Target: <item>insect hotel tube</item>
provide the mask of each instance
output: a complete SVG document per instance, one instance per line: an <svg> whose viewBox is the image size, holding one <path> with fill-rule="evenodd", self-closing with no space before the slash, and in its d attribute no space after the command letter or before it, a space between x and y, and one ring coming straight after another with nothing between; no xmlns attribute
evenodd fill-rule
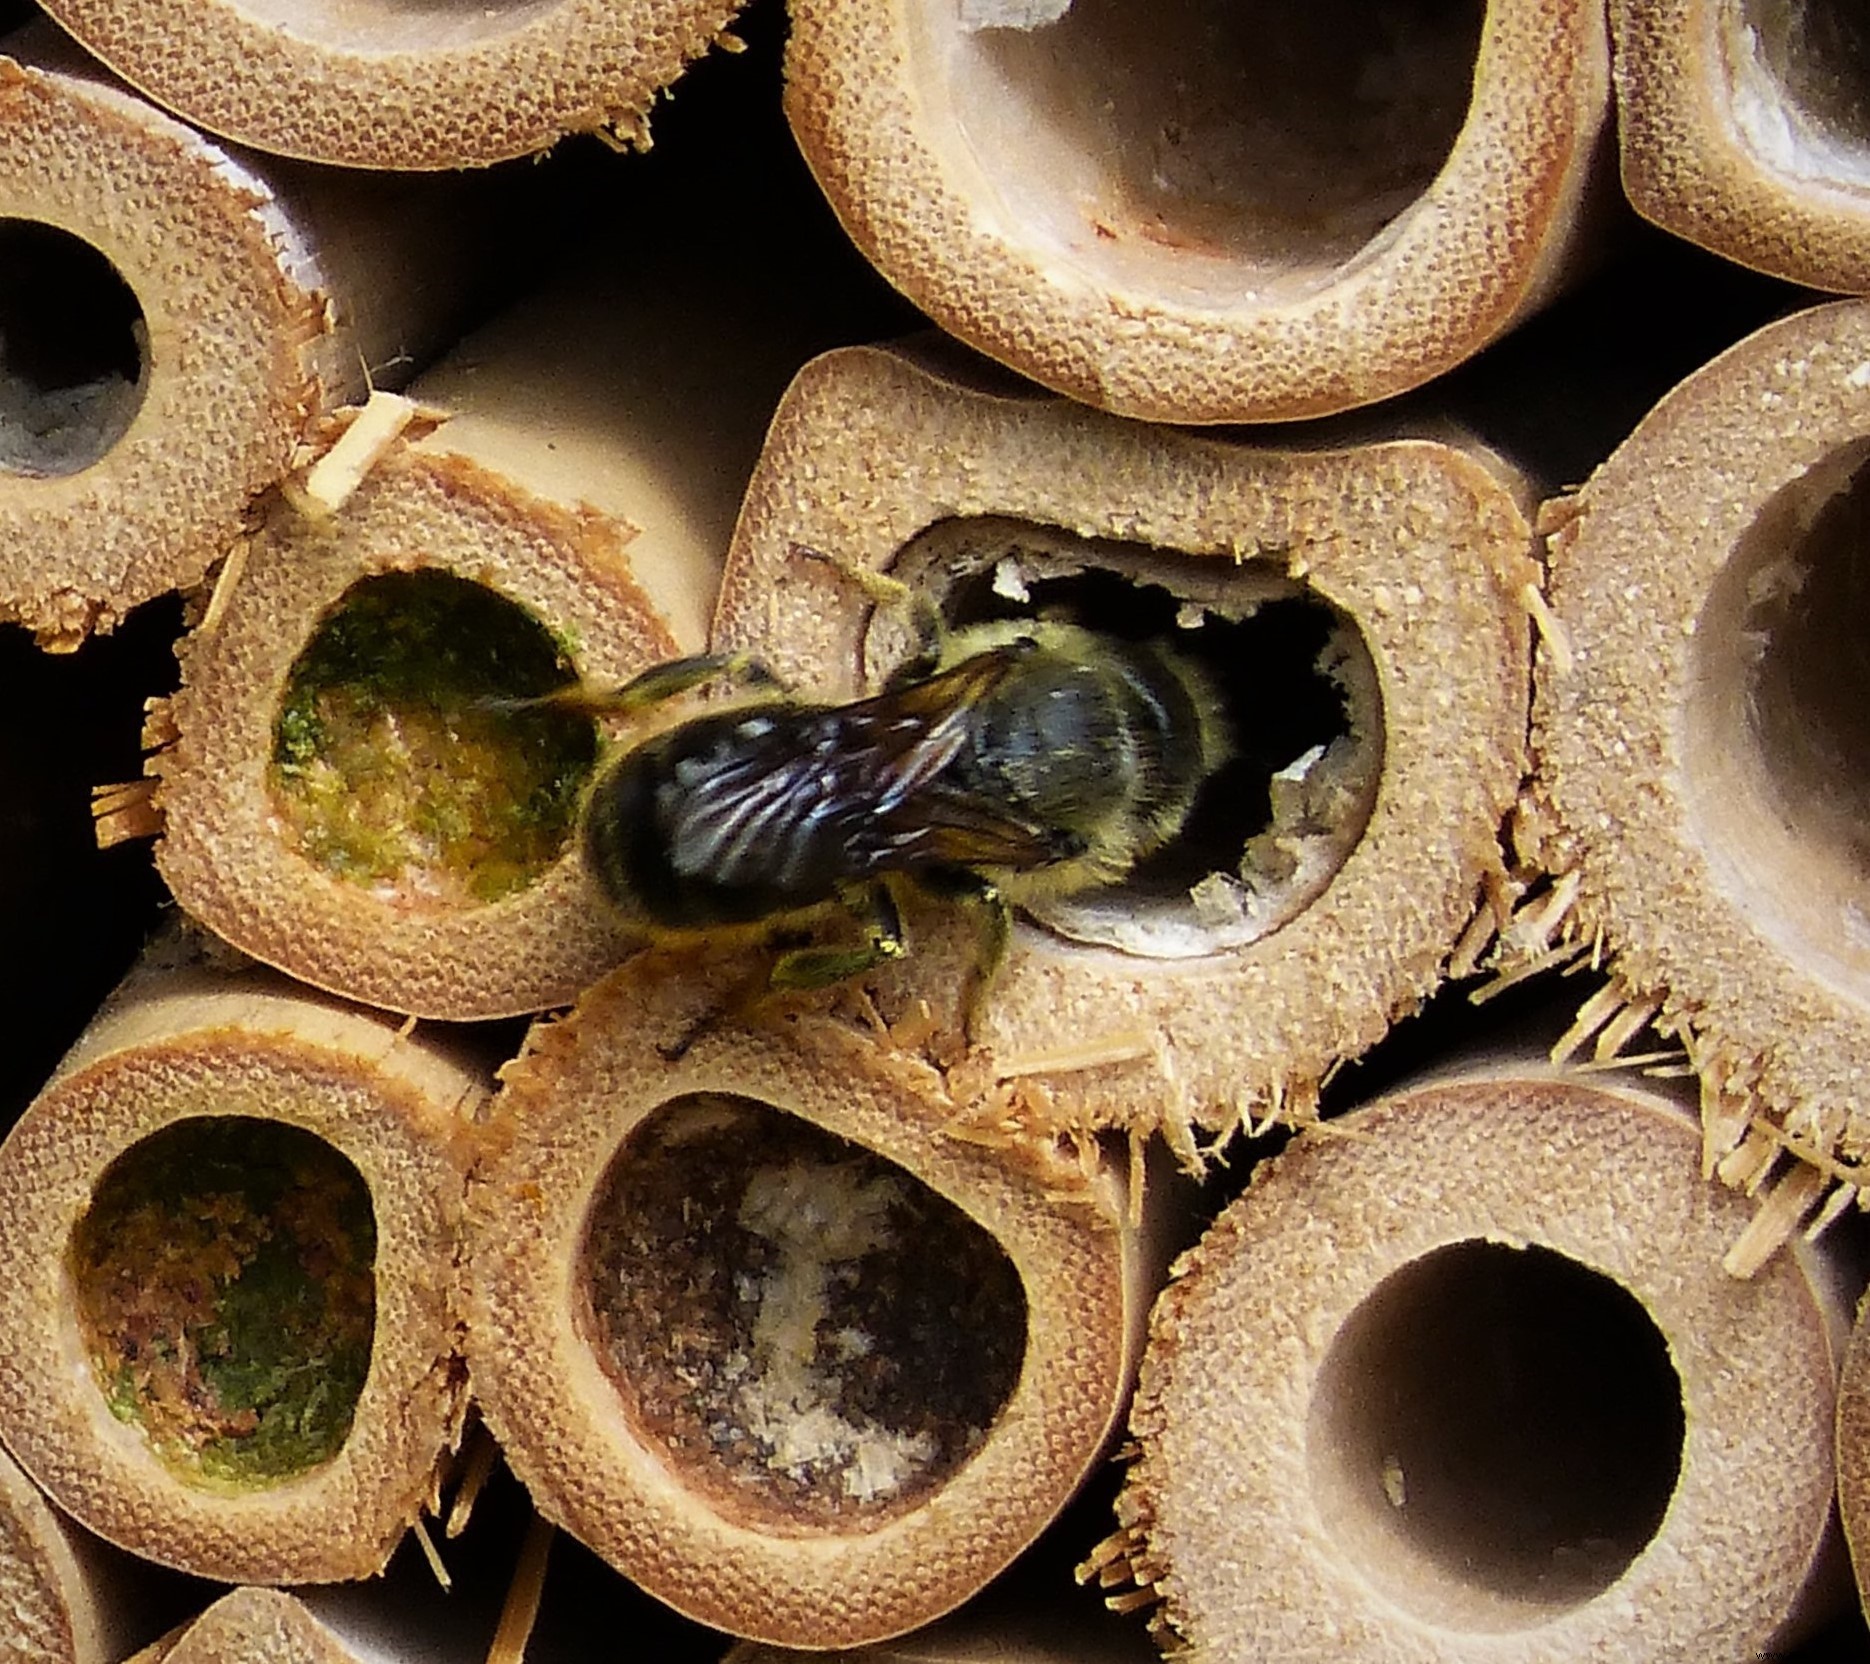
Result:
<svg viewBox="0 0 1870 1664"><path fill-rule="evenodd" d="M359 1657L293 1595L271 1588L240 1587L222 1596L183 1629L137 1655L128 1664L360 1664Z"/></svg>
<svg viewBox="0 0 1870 1664"><path fill-rule="evenodd" d="M115 1664L157 1624L143 1624L148 1604L138 1598L132 1564L64 1518L12 1461L0 1453L0 1590L4 1597L4 1621L0 1623L0 1658L11 1664Z"/></svg>
<svg viewBox="0 0 1870 1664"><path fill-rule="evenodd" d="M653 663L701 646L733 517L784 369L769 367L770 345L738 357L731 329L611 284L577 278L488 327L417 384L416 396L449 416L438 429L419 419L334 510L324 507L311 478L247 545L237 584L182 647L183 683L168 712L175 743L152 758L167 828L156 859L181 905L242 950L316 985L390 1009L455 1020L505 1015L566 1003L625 953L627 939L589 880L573 836L584 784L622 721L540 698L582 682L613 688Z"/></svg>
<svg viewBox="0 0 1870 1664"><path fill-rule="evenodd" d="M452 337L472 300L481 239L497 221L489 183L380 181L258 161L216 143L145 104L40 22L0 41L0 350L0 616L26 623L48 646L67 647L160 592L195 583L238 537L253 498L285 473L313 419Z"/></svg>
<svg viewBox="0 0 1870 1664"><path fill-rule="evenodd" d="M1766 4L1756 0L1619 0L1611 6L1622 178L1629 199L1648 219L1678 235L1743 264L1815 288L1851 292L1870 291L1870 29L1854 8Z"/></svg>
<svg viewBox="0 0 1870 1664"><path fill-rule="evenodd" d="M1674 388L1553 518L1550 598L1561 632L1540 659L1535 716L1537 842L1560 883L1549 899L1554 954L1599 942L1629 997L1683 1035L1706 1079L1707 1161L1731 1181L1757 1187L1787 1145L1821 1164L1789 1170L1807 1206L1834 1176L1847 1205L1865 1144L1862 1061L1870 1052L1870 954L1861 924L1870 901L1870 858L1863 840L1870 743L1864 720L1862 655L1855 625L1867 598L1861 547L1870 498L1870 305L1839 301L1762 328ZM1789 1195L1780 1220L1789 1231L1800 1219Z"/></svg>
<svg viewBox="0 0 1870 1664"><path fill-rule="evenodd" d="M148 1559L208 1578L266 1583L352 1579L379 1571L422 1506L463 1413L456 1261L470 1122L489 1085L487 1070L430 1039L256 972L233 976L180 965L131 973L0 1147L0 1246L10 1270L0 1297L0 1340L10 1361L0 1392L0 1439L61 1507L100 1536Z"/></svg>
<svg viewBox="0 0 1870 1664"><path fill-rule="evenodd" d="M357 168L413 170L474 167L545 150L569 132L600 132L647 148L651 105L724 31L744 0L511 0L472 9L410 8L388 0L288 5L277 0L133 0L128 6L65 0L45 10L140 91L199 127L266 152Z"/></svg>
<svg viewBox="0 0 1870 1664"><path fill-rule="evenodd" d="M1700 1176L1694 1112L1638 1074L1566 1073L1510 1058L1400 1090L1303 1136L1259 1170L1198 1244L1155 1312L1130 1428L1141 1451L1117 1503L1121 1529L1080 1570L1114 1588L1126 1609L1153 1603L1159 1642L1200 1657L1362 1660L1756 1659L1813 1616L1833 1544L1831 1426L1850 1290L1835 1267L1802 1242L1744 1280L1721 1267L1753 1204Z"/></svg>
<svg viewBox="0 0 1870 1664"><path fill-rule="evenodd" d="M787 110L805 156L851 236L884 274L945 329L1057 391L1124 414L1181 422L1246 422L1325 414L1402 392L1461 362L1554 292L1576 249L1610 99L1605 25L1598 5L1499 0L1372 9L1355 0L1307 6L1186 1L1142 15L1114 0L797 0L787 56Z"/></svg>
<svg viewBox="0 0 1870 1664"><path fill-rule="evenodd" d="M1133 1227L1122 1175L1087 1142L1079 1154L1046 1143L996 1151L949 1136L940 1076L880 1035L823 1016L771 1022L734 1017L745 964L673 976L664 955L641 955L591 990L565 1020L537 1025L522 1058L507 1067L470 1201L468 1358L472 1391L509 1462L542 1511L655 1596L696 1620L755 1640L814 1649L863 1645L931 1621L977 1592L1045 1527L1099 1457L1122 1407L1160 1257L1151 1226Z"/></svg>
<svg viewBox="0 0 1870 1664"><path fill-rule="evenodd" d="M1509 480L1465 450L1422 440L1303 452L1254 448L1133 424L1054 399L1008 395L894 350L846 349L808 365L778 410L731 548L713 635L717 649L754 648L803 693L843 700L877 688L910 646L904 619L806 549L895 575L955 625L996 617L1058 617L1116 635L1168 638L1210 676L1235 755L1197 800L1181 834L1116 884L1024 907L1003 960L982 985L978 922L954 902L910 911L910 954L876 984L893 1015L922 1002L951 1030L969 989L980 990L969 1026L1003 1078L1024 1080L1069 1123L1097 1117L1166 1130L1186 1156L1193 1122L1212 1127L1308 1100L1332 1063L1373 1043L1391 1018L1432 991L1486 881L1502 869L1497 828L1520 783L1529 685L1529 534Z"/></svg>

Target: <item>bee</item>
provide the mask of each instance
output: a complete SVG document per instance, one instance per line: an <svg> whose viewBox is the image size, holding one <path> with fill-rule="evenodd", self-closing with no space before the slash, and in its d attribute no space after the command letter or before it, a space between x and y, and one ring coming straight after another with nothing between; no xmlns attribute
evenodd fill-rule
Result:
<svg viewBox="0 0 1870 1664"><path fill-rule="evenodd" d="M581 829L587 867L617 915L655 937L703 937L741 926L769 931L839 909L861 921L866 938L858 948L796 947L778 957L769 980L776 989L832 985L906 951L897 886L975 904L984 922L977 992L989 982L1005 952L1015 905L1116 883L1182 830L1199 790L1233 751L1216 688L1197 660L1164 641L1132 641L1070 623L1032 618L945 629L927 607L917 617L921 647L874 696L840 704L800 700L749 655L702 656L655 667L616 693L611 708L642 709L724 677L747 685L742 700L685 718L623 750L598 773L586 800ZM905 588L867 571L855 575L873 595L907 604Z"/></svg>

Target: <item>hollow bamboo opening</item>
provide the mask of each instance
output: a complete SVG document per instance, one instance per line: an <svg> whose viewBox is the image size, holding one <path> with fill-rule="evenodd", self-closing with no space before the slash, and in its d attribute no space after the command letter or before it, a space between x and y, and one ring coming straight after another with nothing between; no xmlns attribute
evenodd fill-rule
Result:
<svg viewBox="0 0 1870 1664"><path fill-rule="evenodd" d="M491 903L527 887L560 860L573 832L583 786L596 762L598 736L590 717L539 701L577 681L569 655L548 629L520 605L467 578L434 569L359 578L324 615L292 663L274 722L269 783L283 838L299 855L326 872L413 907L446 908Z"/></svg>
<svg viewBox="0 0 1870 1664"><path fill-rule="evenodd" d="M625 1402L639 1437L681 1463L686 1484L709 1495L722 1514L758 1530L859 1529L923 1505L980 1446L1017 1385L1027 1340L1025 1294L1014 1266L988 1232L901 1167L854 1143L747 1097L699 1093L667 1102L636 1129L610 1165L586 1222L583 1254L586 1336Z"/></svg>
<svg viewBox="0 0 1870 1664"><path fill-rule="evenodd" d="M375 1322L375 1226L369 1189L353 1164L314 1134L280 1123L236 1115L178 1121L131 1146L104 1171L71 1238L69 1270L85 1347L99 1389L113 1417L138 1428L168 1470L192 1483L244 1492L281 1484L328 1461L346 1442L369 1366Z"/></svg>
<svg viewBox="0 0 1870 1664"><path fill-rule="evenodd" d="M1347 1318L1322 1368L1311 1407L1306 1441L1311 1483L1334 1538L1378 1588L1424 1620L1475 1631L1529 1628L1604 1592L1653 1539L1677 1482L1684 1438L1681 1388L1661 1332L1629 1290L1560 1253L1475 1240L1436 1249L1392 1274Z"/></svg>
<svg viewBox="0 0 1870 1664"><path fill-rule="evenodd" d="M1764 502L1711 587L1695 629L1691 698L1686 706L1685 793L1696 826L1740 909L1800 958L1813 958L1860 1001L1870 1001L1870 659L1860 625L1870 603L1870 445L1848 443Z"/></svg>
<svg viewBox="0 0 1870 1664"><path fill-rule="evenodd" d="M919 577L949 626L956 628L1002 619L1037 619L1081 626L1117 641L1163 643L1194 666L1227 755L1202 786L1181 829L1116 883L1027 905L1028 916L1063 939L1154 957L1191 957L1243 947L1274 932L1316 899L1343 865L1367 827L1384 761L1382 706L1375 664L1359 629L1342 611L1303 584L1266 574L1227 584L1169 552L1109 540L1081 541L1036 524L990 516L940 522L904 545L894 568Z"/></svg>
<svg viewBox="0 0 1870 1664"><path fill-rule="evenodd" d="M1870 37L1870 24L1856 8L1798 0L1723 0L1731 116L1748 145L1762 161L1791 176L1824 178L1860 188L1870 186Z"/></svg>
<svg viewBox="0 0 1870 1664"><path fill-rule="evenodd" d="M147 384L146 337L142 308L134 292L107 257L82 238L53 225L31 219L0 217L0 473L37 478L75 473L100 460L125 433L139 410Z"/></svg>
<svg viewBox="0 0 1870 1664"><path fill-rule="evenodd" d="M966 0L951 38L923 40L924 76L947 75L942 104L952 109L960 138L1001 206L1050 256L1113 288L1145 282L1191 306L1238 307L1244 289L1267 303L1320 288L1425 191L1445 162L1468 112L1485 10L1484 0L1413 0L1382 8L1345 0L1304 7L1186 0L1141 11L1118 0L1077 0L1068 6Z"/></svg>

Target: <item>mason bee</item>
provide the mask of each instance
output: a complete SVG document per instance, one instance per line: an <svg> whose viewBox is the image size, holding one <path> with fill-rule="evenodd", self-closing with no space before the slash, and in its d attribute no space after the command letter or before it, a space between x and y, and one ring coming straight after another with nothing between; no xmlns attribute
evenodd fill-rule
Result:
<svg viewBox="0 0 1870 1664"><path fill-rule="evenodd" d="M611 707L638 710L725 676L752 684L749 698L681 720L623 751L598 774L585 805L582 840L589 870L617 913L654 936L707 936L729 927L780 928L830 907L861 919L868 939L858 948L797 947L780 955L769 980L776 987L827 986L906 951L894 885L978 903L985 923L980 983L989 980L1005 949L1014 904L1117 882L1180 831L1200 788L1233 751L1214 686L1195 659L1163 641L1132 641L1067 623L1027 618L946 630L923 618L923 647L875 696L837 705L794 698L753 658L705 656L658 666L617 692ZM899 600L894 581L861 574L869 592Z"/></svg>

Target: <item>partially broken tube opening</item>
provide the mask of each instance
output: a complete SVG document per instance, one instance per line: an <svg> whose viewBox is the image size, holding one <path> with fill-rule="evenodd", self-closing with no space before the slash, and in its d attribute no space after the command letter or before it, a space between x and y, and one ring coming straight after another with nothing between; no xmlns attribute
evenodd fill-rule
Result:
<svg viewBox="0 0 1870 1664"><path fill-rule="evenodd" d="M1709 591L1695 629L1692 689L1685 724L1685 796L1718 879L1765 935L1861 1000L1870 999L1870 650L1861 623L1870 613L1870 441L1848 445L1783 488L1758 514Z"/></svg>
<svg viewBox="0 0 1870 1664"><path fill-rule="evenodd" d="M100 461L124 436L141 406L147 381L147 333L142 308L133 290L109 260L88 242L56 226L28 219L0 217L0 476L47 477L74 474Z"/></svg>
<svg viewBox="0 0 1870 1664"><path fill-rule="evenodd" d="M239 1115L214 1115L175 1122L127 1149L103 1172L71 1238L68 1266L83 1343L98 1388L112 1416L139 1429L155 1456L181 1480L221 1490L261 1490L290 1480L335 1457L347 1439L370 1363L374 1336L376 1228L370 1192L354 1164L323 1140L289 1124Z"/></svg>
<svg viewBox="0 0 1870 1664"><path fill-rule="evenodd" d="M962 0L950 42L924 41L929 74L944 73L963 144L1023 234L1044 234L1061 260L1118 289L1137 281L1184 290L1189 304L1231 308L1246 298L1277 302L1321 285L1422 195L1442 168L1467 118L1486 0L1408 0L1384 7L1348 0L1309 5L1189 0L1140 9L1124 0Z"/></svg>
<svg viewBox="0 0 1870 1664"><path fill-rule="evenodd" d="M329 610L292 665L275 722L269 781L282 835L308 863L411 908L451 909L488 904L523 890L559 860L571 842L583 789L598 756L595 723L587 713L547 698L577 682L567 649L527 610L482 585L444 571L390 572L358 580Z"/></svg>
<svg viewBox="0 0 1870 1664"><path fill-rule="evenodd" d="M582 1328L640 1437L724 1517L778 1533L866 1530L920 1506L979 1449L1017 1385L1026 1351L1027 1308L1020 1276L996 1240L962 1211L888 1159L752 1098L696 1093L664 1103L623 1143L595 1195L584 1231Z"/></svg>
<svg viewBox="0 0 1870 1664"><path fill-rule="evenodd" d="M1793 177L1865 187L1870 179L1870 21L1860 8L1833 4L1826 0L1727 0L1722 7L1728 49L1720 55L1729 75L1728 98L1734 121L1757 158L1777 171Z"/></svg>
<svg viewBox="0 0 1870 1664"><path fill-rule="evenodd" d="M1273 573L1257 573L1236 586L1210 566L1143 548L1103 542L1093 545L1010 520L944 522L906 545L894 569L931 592L951 628L998 619L1053 618L1120 639L1165 642L1205 671L1232 753L1204 784L1181 831L1118 883L1030 903L1025 910L1036 923L1068 939L1150 957L1180 958L1238 949L1281 928L1318 898L1360 841L1375 803L1384 754L1381 696L1373 660L1356 624L1316 593Z"/></svg>
<svg viewBox="0 0 1870 1664"><path fill-rule="evenodd" d="M1678 1481L1685 1433L1681 1388L1666 1341L1638 1300L1618 1283L1555 1251L1472 1239L1432 1251L1389 1276L1362 1302L1336 1336L1314 1390L1306 1439L1311 1486L1325 1529L1360 1572L1397 1604L1430 1624L1494 1634L1538 1625L1608 1589L1657 1534Z"/></svg>

